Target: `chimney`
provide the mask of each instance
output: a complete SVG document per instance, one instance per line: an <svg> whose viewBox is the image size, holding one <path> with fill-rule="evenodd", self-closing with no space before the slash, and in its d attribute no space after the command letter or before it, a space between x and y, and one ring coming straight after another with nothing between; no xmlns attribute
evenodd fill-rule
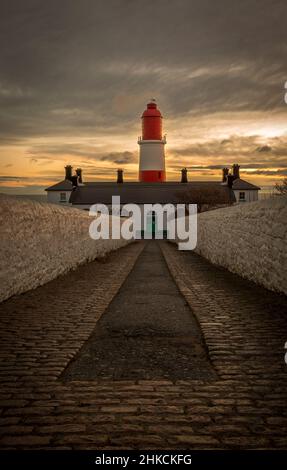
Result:
<svg viewBox="0 0 287 470"><path fill-rule="evenodd" d="M186 183L188 182L187 173L187 168L183 168L182 170L181 168L181 183Z"/></svg>
<svg viewBox="0 0 287 470"><path fill-rule="evenodd" d="M234 179L235 179L233 174L228 174L227 177L227 183L228 187L232 188L232 186Z"/></svg>
<svg viewBox="0 0 287 470"><path fill-rule="evenodd" d="M123 183L123 171L122 169L118 169L117 172L117 183L121 183L119 184Z"/></svg>
<svg viewBox="0 0 287 470"><path fill-rule="evenodd" d="M76 174L72 176L71 177L70 181L72 182L72 186L75 187L79 186L78 185L78 175Z"/></svg>
<svg viewBox="0 0 287 470"><path fill-rule="evenodd" d="M222 182L226 182L228 177L229 171L230 170L226 167L225 166L222 170Z"/></svg>
<svg viewBox="0 0 287 470"><path fill-rule="evenodd" d="M76 175L78 176L78 183L80 183L81 185L82 181L82 169L80 168L78 168L74 171L76 171Z"/></svg>
<svg viewBox="0 0 287 470"><path fill-rule="evenodd" d="M240 178L240 166L237 164L233 164L233 173L234 179L236 179Z"/></svg>
<svg viewBox="0 0 287 470"><path fill-rule="evenodd" d="M66 167L65 165L65 178L66 180L70 180L71 182L72 174L72 167L71 165L67 165Z"/></svg>

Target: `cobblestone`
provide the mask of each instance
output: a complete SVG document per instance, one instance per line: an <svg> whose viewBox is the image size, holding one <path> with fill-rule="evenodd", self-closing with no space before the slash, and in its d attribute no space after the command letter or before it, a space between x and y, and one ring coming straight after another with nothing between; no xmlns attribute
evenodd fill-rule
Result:
<svg viewBox="0 0 287 470"><path fill-rule="evenodd" d="M97 379L63 382L60 376L93 331L97 322L133 267L145 243L140 241L115 252L102 261L95 261L28 293L14 297L1 304L0 363L2 373L1 380L0 448L5 449L177 449L214 448L231 449L246 448L287 449L287 368L284 362L284 350L287 328L286 298L268 291L212 265L194 253L179 252L174 245L164 242L160 245L171 273L196 318L204 340L206 351L217 376L203 380L167 380L160 377L152 380L109 380Z"/></svg>

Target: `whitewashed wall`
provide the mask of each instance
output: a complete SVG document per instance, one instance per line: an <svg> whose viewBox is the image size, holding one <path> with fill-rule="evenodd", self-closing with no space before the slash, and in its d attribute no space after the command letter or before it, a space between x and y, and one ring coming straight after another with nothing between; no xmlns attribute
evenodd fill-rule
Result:
<svg viewBox="0 0 287 470"><path fill-rule="evenodd" d="M48 191L47 194L47 202L51 203L64 205L67 204L67 205L69 204L69 200L71 193L71 191ZM66 195L66 202L61 201L61 193L65 193Z"/></svg>
<svg viewBox="0 0 287 470"><path fill-rule="evenodd" d="M224 267L231 271L262 285L269 289L287 293L287 251L286 247L287 235L287 197L273 197L268 200L243 204L202 213L198 217L198 240L196 252L203 256L213 263Z"/></svg>
<svg viewBox="0 0 287 470"><path fill-rule="evenodd" d="M233 190L236 200L236 201L244 204L244 202L250 202L257 201L258 199L258 190ZM240 201L240 192L244 192L245 194L245 201Z"/></svg>
<svg viewBox="0 0 287 470"><path fill-rule="evenodd" d="M53 204L41 203L24 199L19 199L0 194L0 210L1 230L0 253L0 302L13 295L21 293L41 285L74 268L81 264L99 257L128 243L124 240L92 240L89 235L89 226L92 220L88 213L74 208L58 206Z"/></svg>

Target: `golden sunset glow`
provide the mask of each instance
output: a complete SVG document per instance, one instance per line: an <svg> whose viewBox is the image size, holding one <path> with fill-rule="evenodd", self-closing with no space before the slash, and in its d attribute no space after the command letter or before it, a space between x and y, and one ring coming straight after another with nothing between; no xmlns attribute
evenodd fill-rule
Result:
<svg viewBox="0 0 287 470"><path fill-rule="evenodd" d="M167 136L166 155L167 180L179 180L181 167L187 167L189 180L218 180L221 176L221 168L238 162L241 167L241 176L258 185L272 187L287 174L287 107L284 98L286 52L283 47L285 35L284 15L271 16L263 9L259 13L254 2L239 7L244 23L236 22L226 0L226 8L213 9L213 1L209 1L212 14L197 2L182 1L180 8L159 0L152 5L147 2L144 6L128 1L120 10L104 3L99 10L96 3L89 8L89 16L77 1L69 11L48 3L26 10L23 2L20 9L6 9L0 20L6 35L1 44L6 46L1 53L0 92L0 191L11 193L33 193L44 194L44 188L64 178L64 166L82 167L85 181L115 180L117 167L124 168L124 180L138 180L138 150L137 139L141 132L141 115L151 97L155 97L164 118L163 129ZM21 25L13 32L5 26L11 22Z"/></svg>
<svg viewBox="0 0 287 470"><path fill-rule="evenodd" d="M221 167L238 162L241 166L241 176L258 185L272 186L285 174L287 138L284 132L284 123L285 115L273 117L273 121L268 123L264 115L254 117L256 123L248 116L234 116L228 120L223 114L220 115L201 117L200 121L196 118L190 118L182 123L180 118L174 120L166 118L163 123L167 136L166 160L168 180L178 180L181 167L189 168L189 178L196 180L216 180L221 178ZM65 164L71 164L75 167L82 167L85 181L115 180L117 167L123 168L125 180L138 180L138 154L137 137L140 133L140 114L137 115L132 129L124 135L73 136L30 138L16 145L5 145L0 147L0 156L2 164L2 178L0 186L5 192L30 193L42 193L44 188L63 178Z"/></svg>

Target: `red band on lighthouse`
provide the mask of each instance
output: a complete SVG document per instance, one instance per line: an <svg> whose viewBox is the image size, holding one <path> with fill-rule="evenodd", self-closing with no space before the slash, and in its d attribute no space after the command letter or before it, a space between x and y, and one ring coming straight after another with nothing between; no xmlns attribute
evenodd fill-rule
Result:
<svg viewBox="0 0 287 470"><path fill-rule="evenodd" d="M166 142L165 138L162 138L162 116L156 105L155 100L151 100L151 102L147 104L147 108L142 115L142 136L138 141L140 148L139 173L139 182L164 182L166 178L165 175L165 161L164 146Z"/></svg>

